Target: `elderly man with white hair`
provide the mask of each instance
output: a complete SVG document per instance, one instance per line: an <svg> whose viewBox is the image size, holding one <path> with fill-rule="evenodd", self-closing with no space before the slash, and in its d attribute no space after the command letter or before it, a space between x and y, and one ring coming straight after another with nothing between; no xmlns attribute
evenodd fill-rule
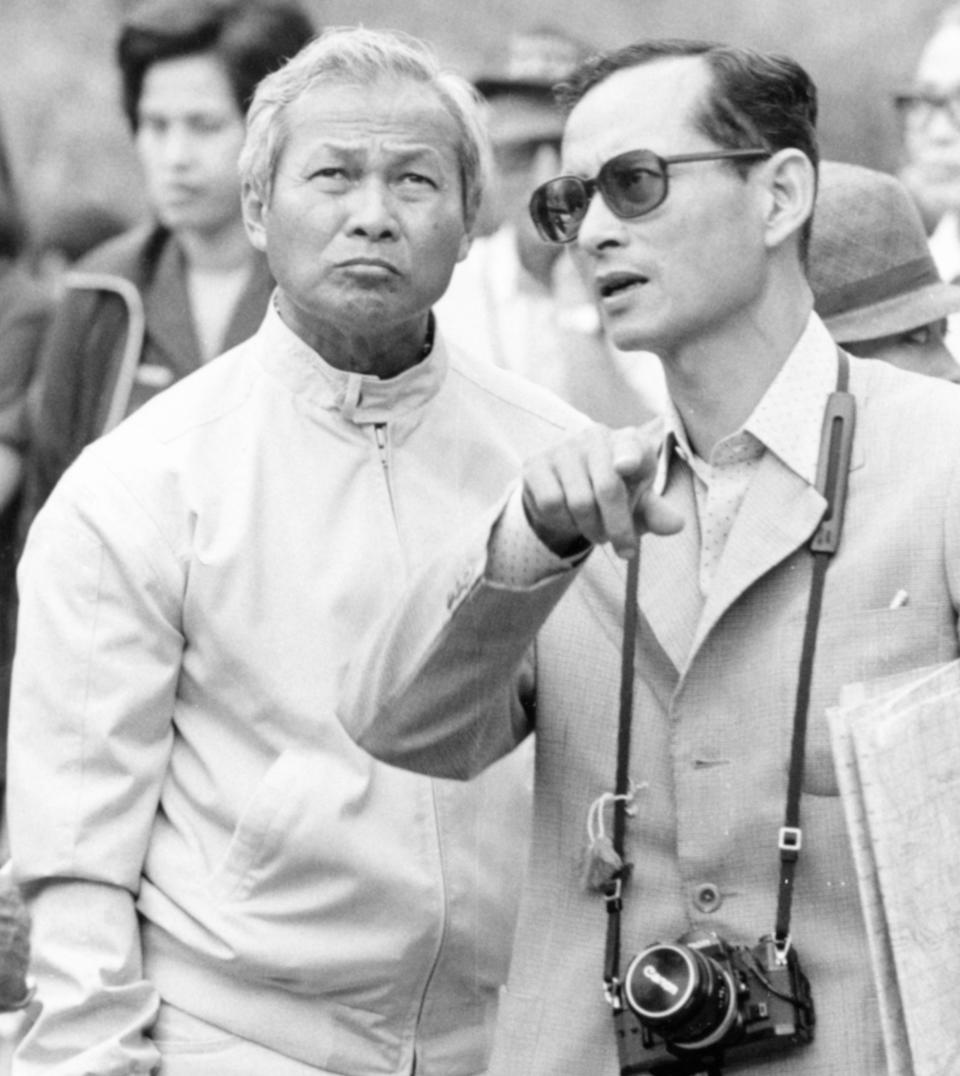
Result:
<svg viewBox="0 0 960 1076"><path fill-rule="evenodd" d="M359 29L329 31L260 84L251 107L241 165L245 220L251 242L266 254L278 288L258 334L158 397L82 454L55 490L33 526L21 570L22 608L14 690L10 814L13 861L34 916L36 1019L18 1050L17 1076L149 1073L208 1076L411 1073L421 1076L471 1076L484 1071L499 989L505 978L528 828L529 756L515 754L478 783L463 785L411 775L374 761L351 742L333 714L341 672L369 626L433 549L497 499L525 456L583 420L554 398L489 366L475 367L446 345L430 311L470 243L488 153L473 91L414 39Z"/></svg>

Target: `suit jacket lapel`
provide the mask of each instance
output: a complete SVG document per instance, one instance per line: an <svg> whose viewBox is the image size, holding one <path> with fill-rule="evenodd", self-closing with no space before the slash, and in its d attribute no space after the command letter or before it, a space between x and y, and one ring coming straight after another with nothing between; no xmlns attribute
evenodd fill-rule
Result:
<svg viewBox="0 0 960 1076"><path fill-rule="evenodd" d="M148 332L152 345L164 354L169 365L182 377L202 365L199 346L191 316L186 284L186 271L182 253L171 237L162 251L150 286L147 291L145 304ZM239 299L227 328L221 350L225 350L251 337L262 323L274 285L265 257L257 252L250 277Z"/></svg>
<svg viewBox="0 0 960 1076"><path fill-rule="evenodd" d="M190 306L186 287L184 259L179 247L171 235L160 254L153 277L146 289L145 300L145 312L149 345L161 352L169 365L181 377L201 366L200 351L190 313Z"/></svg>
<svg viewBox="0 0 960 1076"><path fill-rule="evenodd" d="M664 537L648 535L642 539L640 555L639 605L641 617L679 674L686 666L703 608L703 602L698 580L700 541L699 528L693 486L687 465L677 458L671 462L670 479L664 491L664 499L681 514L686 523L680 534ZM586 602L615 646L620 646L625 584L625 566L607 544L593 552L589 586L586 590Z"/></svg>
<svg viewBox="0 0 960 1076"><path fill-rule="evenodd" d="M810 538L818 525L826 506L826 501L818 491L768 452L761 459L733 525L715 575L691 649L691 657L706 636L736 599L765 574L792 554Z"/></svg>
<svg viewBox="0 0 960 1076"><path fill-rule="evenodd" d="M702 642L728 609L754 583L808 542L820 521L827 502L818 491L769 452L762 457L730 533L706 603L699 588L700 535L692 476L686 464L676 458L671 461L670 478L663 496L679 512L687 524L679 534L666 537L647 535L641 545L640 585L640 612L662 649L681 675L687 669ZM589 591L587 603L605 629L621 625L625 572L622 564L606 545L595 551L594 580L601 585ZM855 438L851 472L864 465L863 443ZM613 642L618 643L617 633L607 630Z"/></svg>
<svg viewBox="0 0 960 1076"><path fill-rule="evenodd" d="M679 534L663 538L648 534L642 541L640 575L640 615L680 675L688 668L704 640L724 614L754 583L801 548L811 538L826 508L826 500L817 490L768 451L761 458L730 533L705 603L699 587L700 538L692 472L680 458L671 458L664 498L678 511L687 524ZM601 624L622 623L622 570L616 573L616 558L606 548L596 551L612 563L604 568L605 582L590 602ZM851 472L865 465L863 439L854 437ZM864 404L861 391L857 408Z"/></svg>

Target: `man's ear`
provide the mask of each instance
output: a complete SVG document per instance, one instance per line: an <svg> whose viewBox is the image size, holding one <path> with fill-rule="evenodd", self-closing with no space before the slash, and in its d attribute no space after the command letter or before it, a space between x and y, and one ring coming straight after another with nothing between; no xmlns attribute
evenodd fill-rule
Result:
<svg viewBox="0 0 960 1076"><path fill-rule="evenodd" d="M245 228L249 239L254 248L262 252L266 252L266 217L269 211L268 207L260 195L253 188L249 182L244 182L241 191L242 214Z"/></svg>
<svg viewBox="0 0 960 1076"><path fill-rule="evenodd" d="M465 231L461 239L458 251L457 262L462 262L467 256L472 245L473 239L472 231Z"/></svg>
<svg viewBox="0 0 960 1076"><path fill-rule="evenodd" d="M789 236L798 233L813 212L816 190L816 174L812 162L800 149L786 148L777 152L767 161L761 165L765 178L766 194L765 241L770 249L780 246Z"/></svg>

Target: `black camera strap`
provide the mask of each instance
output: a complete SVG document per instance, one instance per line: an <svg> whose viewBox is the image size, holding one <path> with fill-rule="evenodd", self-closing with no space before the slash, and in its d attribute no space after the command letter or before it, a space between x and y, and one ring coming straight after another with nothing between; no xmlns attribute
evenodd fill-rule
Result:
<svg viewBox="0 0 960 1076"><path fill-rule="evenodd" d="M831 557L838 548L843 522L855 422L855 398L848 392L849 364L846 354L838 349L839 362L837 388L828 398L823 423L816 484L827 503L823 517L810 542L813 563L810 593L803 639L796 697L785 818L779 834L780 875L774 939L781 959L785 958L790 942L790 918L796 865L802 845L802 831L800 827L800 806L805 759L806 734L813 666L826 572Z"/></svg>
<svg viewBox="0 0 960 1076"><path fill-rule="evenodd" d="M635 667L635 653L638 613L638 588L640 551L638 542L627 568L619 707L616 777L613 819L612 844L621 864L604 888L604 898L608 914L607 925L604 981L607 999L617 1012L622 1006L620 995L620 933L623 884L629 875L632 866L624 857L625 832L630 785L629 772Z"/></svg>
<svg viewBox="0 0 960 1076"><path fill-rule="evenodd" d="M849 360L838 347L838 374L836 390L829 395L824 414L815 486L827 502L821 521L809 544L813 559L810 593L799 668L784 824L779 833L780 871L775 940L780 957L785 960L790 944L790 917L795 869L803 840L799 822L807 724L814 657L827 567L839 544L844 512L855 422L855 399L849 392ZM625 596L612 845L622 864L603 889L608 916L604 976L605 994L616 1016L623 1008L620 986L620 941L623 886L632 867L623 854L630 786L629 773L638 606L639 546L628 563Z"/></svg>

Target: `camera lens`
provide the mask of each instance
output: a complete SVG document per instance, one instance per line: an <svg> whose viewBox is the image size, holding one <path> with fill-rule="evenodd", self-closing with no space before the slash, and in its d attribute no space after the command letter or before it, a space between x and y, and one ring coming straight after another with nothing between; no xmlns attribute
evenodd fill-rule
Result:
<svg viewBox="0 0 960 1076"><path fill-rule="evenodd" d="M701 1049L721 1043L738 1021L736 990L730 974L722 964L696 949L679 944L654 944L636 956L628 967L624 981L624 991L627 1002L642 1024L669 1043L683 1049Z"/></svg>

